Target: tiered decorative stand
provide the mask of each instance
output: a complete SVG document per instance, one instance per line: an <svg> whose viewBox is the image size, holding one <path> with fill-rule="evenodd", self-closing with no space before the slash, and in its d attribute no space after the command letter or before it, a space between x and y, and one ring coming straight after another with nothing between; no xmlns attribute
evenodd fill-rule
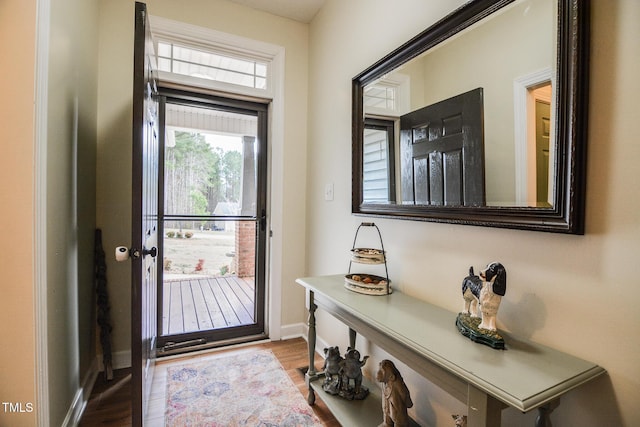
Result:
<svg viewBox="0 0 640 427"><path fill-rule="evenodd" d="M355 234L348 271L350 273L345 276L345 288L358 293L370 295L389 295L392 291L389 279L385 252L381 234L379 229L375 223L369 222L363 222L358 227ZM361 227L373 227L377 230L380 241L380 248L360 248L356 247L358 235ZM384 265L385 271L385 277L369 274L352 274L351 271L353 263L375 265Z"/></svg>

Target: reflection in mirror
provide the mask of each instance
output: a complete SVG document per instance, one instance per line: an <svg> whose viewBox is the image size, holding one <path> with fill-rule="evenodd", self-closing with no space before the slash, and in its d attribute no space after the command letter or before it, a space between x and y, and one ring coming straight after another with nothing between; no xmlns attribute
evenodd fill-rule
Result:
<svg viewBox="0 0 640 427"><path fill-rule="evenodd" d="M395 153L394 120L389 120L366 118L364 124L363 147L363 195L365 203L387 203L395 199Z"/></svg>
<svg viewBox="0 0 640 427"><path fill-rule="evenodd" d="M390 203L460 206L515 206L550 207L554 198L553 177L556 171L549 159L555 159L554 144L549 144L553 124L553 76L551 71L555 62L557 7L556 0L520 0L506 7L364 87L363 109L366 120L374 117L400 123L409 115L419 110L453 98L476 88L482 88L480 127L484 145L484 157L477 166L485 171L483 187L480 195L466 197L477 201L466 204L464 195L451 197L449 201L436 197L420 197L419 194L431 193L430 188L445 195L460 184L457 177L450 183L439 178L433 183L429 178L435 168L444 169L448 163L451 175L452 149L440 150L441 141L430 141L432 148L422 150L422 154L405 165L401 163L405 155L395 156L400 175L397 186L405 186L409 175L416 176L415 170L424 171L424 179L413 181L413 189L397 191L398 198L388 198ZM432 132L446 122L446 117L439 117L437 122L425 117L412 119L414 130L428 125ZM462 172L473 154L463 148L459 154ZM365 192L364 202L380 203L380 199L367 197ZM408 129L401 128L398 138ZM546 112L536 111L546 105Z"/></svg>
<svg viewBox="0 0 640 427"><path fill-rule="evenodd" d="M585 187L589 29L589 2L582 0L471 0L353 78L353 118L352 212L361 215L389 216L397 218L579 234L584 233L584 197Z"/></svg>

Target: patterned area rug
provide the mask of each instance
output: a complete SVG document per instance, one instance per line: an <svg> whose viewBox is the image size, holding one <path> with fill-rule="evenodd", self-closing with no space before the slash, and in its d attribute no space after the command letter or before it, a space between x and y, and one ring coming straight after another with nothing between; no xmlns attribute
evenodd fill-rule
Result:
<svg viewBox="0 0 640 427"><path fill-rule="evenodd" d="M210 360L168 368L165 423L167 427L187 426L210 427L252 426L269 427L302 426L323 426L276 358L270 350L256 350L218 357Z"/></svg>

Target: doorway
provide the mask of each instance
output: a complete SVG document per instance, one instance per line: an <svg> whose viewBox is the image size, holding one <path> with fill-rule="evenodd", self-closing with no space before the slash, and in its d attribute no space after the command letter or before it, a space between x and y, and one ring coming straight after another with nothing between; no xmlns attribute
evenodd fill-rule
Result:
<svg viewBox="0 0 640 427"><path fill-rule="evenodd" d="M556 154L554 145L548 142L554 140L554 107L551 102L555 90L551 70L545 69L514 79L514 120L515 142L515 194L517 205L525 207L539 207L548 208L552 207L556 196L553 184L556 171L553 167Z"/></svg>
<svg viewBox="0 0 640 427"><path fill-rule="evenodd" d="M265 332L267 181L267 104L192 93L171 89L161 90L160 103L160 219L161 242L159 251L162 267L159 274L158 311L159 350L161 354L169 354L267 337Z"/></svg>

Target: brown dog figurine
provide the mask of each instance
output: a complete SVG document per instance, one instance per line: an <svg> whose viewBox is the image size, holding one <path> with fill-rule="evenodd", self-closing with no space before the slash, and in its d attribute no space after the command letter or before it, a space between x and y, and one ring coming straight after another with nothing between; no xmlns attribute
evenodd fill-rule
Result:
<svg viewBox="0 0 640 427"><path fill-rule="evenodd" d="M409 391L400 373L395 366L393 362L385 359L380 362L378 371L376 377L377 381L381 382L383 394L382 399L382 406L384 419L383 426L405 427L410 425L409 417L407 413L407 409L413 406Z"/></svg>
<svg viewBox="0 0 640 427"><path fill-rule="evenodd" d="M452 417L455 422L455 427L467 427L467 416L465 415L452 415Z"/></svg>

